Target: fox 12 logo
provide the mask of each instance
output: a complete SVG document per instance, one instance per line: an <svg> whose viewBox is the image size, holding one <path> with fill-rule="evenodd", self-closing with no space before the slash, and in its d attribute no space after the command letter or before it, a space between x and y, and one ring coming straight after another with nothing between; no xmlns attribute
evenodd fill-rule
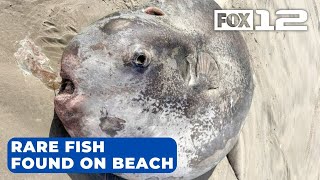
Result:
<svg viewBox="0 0 320 180"><path fill-rule="evenodd" d="M251 30L270 31L280 30L285 31L304 31L309 28L304 24L308 18L308 13L304 10L279 10L274 13L278 16L273 26L270 23L270 14L268 10L214 10L214 30L221 31L228 31L232 30L245 31ZM255 25L254 21L256 15L260 17L260 25Z"/></svg>

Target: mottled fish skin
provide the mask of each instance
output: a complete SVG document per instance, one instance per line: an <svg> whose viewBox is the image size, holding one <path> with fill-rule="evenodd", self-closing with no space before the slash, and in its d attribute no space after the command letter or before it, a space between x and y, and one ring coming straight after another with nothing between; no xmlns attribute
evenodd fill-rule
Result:
<svg viewBox="0 0 320 180"><path fill-rule="evenodd" d="M60 92L55 99L55 122L61 121L67 132L72 137L172 137L177 141L179 158L177 170L171 174L118 174L118 176L129 179L191 179L199 177L215 167L220 160L231 150L235 143L251 104L253 92L253 84L250 66L250 57L244 40L239 32L232 31L224 32L213 30L213 10L221 8L213 1L209 0L198 1L186 0L161 0L150 3L133 11L120 12L101 19L85 29L72 40L62 56L61 76L63 80ZM61 131L56 129L62 125L53 125L52 131Z"/></svg>

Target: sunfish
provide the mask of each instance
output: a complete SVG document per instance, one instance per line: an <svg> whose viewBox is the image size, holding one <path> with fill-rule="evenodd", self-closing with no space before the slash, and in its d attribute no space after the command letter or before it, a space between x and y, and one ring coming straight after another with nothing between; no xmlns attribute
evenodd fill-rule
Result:
<svg viewBox="0 0 320 180"><path fill-rule="evenodd" d="M101 19L86 28L79 34L73 38L63 53L61 65L61 73L62 83L59 94L54 98L55 116L50 133L50 137L172 137L178 144L178 167L172 174L116 174L116 176L128 179L194 179L213 169L229 152L235 144L240 131L251 104L254 89L250 64L250 57L245 41L238 31L214 31L213 26L214 20L213 15L215 10L221 9L213 0L194 1L190 0L163 0L151 2L132 11L124 11L115 13Z"/></svg>

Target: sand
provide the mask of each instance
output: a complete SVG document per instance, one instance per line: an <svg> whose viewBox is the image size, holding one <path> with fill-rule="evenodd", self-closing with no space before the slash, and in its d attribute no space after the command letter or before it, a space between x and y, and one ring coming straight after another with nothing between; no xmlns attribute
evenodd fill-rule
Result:
<svg viewBox="0 0 320 180"><path fill-rule="evenodd" d="M252 56L252 67L254 74L255 92L251 108L237 145L233 151L237 176L241 179L251 180L260 179L306 179L315 180L320 179L320 163L319 159L320 149L320 88L320 24L319 13L320 1L312 0L297 1L289 0L246 1L220 0L217 2L225 9L268 9L273 16L275 9L305 9L309 12L308 31L302 32L259 32L255 31L243 32ZM120 0L116 1L54 0L50 1L40 0L19 1L15 0L5 0L0 2L0 127L0 179L69 179L67 175L34 174L30 175L14 175L7 170L6 163L6 142L13 137L47 137L53 114L54 83L60 81L57 75L60 57L64 47L72 37L84 27L98 19L117 10L130 8L146 1ZM227 159L224 159L217 167L210 179L237 179ZM27 66L26 61L36 61L43 60L31 68ZM46 76L40 76L39 67L45 70Z"/></svg>

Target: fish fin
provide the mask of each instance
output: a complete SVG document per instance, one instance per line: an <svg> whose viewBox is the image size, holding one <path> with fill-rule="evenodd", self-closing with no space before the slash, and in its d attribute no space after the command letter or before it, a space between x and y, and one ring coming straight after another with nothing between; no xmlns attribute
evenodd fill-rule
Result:
<svg viewBox="0 0 320 180"><path fill-rule="evenodd" d="M204 52L199 52L197 57L196 70L196 74L198 81L198 83L204 83L207 88L210 89L215 89L219 87L219 83L220 79L219 74L219 68L217 63L214 57L208 53Z"/></svg>
<svg viewBox="0 0 320 180"><path fill-rule="evenodd" d="M188 71L186 79L189 86L196 86L197 82L196 79L196 57L193 55L189 55L187 58L187 63L188 61L187 66L188 66L187 71Z"/></svg>

